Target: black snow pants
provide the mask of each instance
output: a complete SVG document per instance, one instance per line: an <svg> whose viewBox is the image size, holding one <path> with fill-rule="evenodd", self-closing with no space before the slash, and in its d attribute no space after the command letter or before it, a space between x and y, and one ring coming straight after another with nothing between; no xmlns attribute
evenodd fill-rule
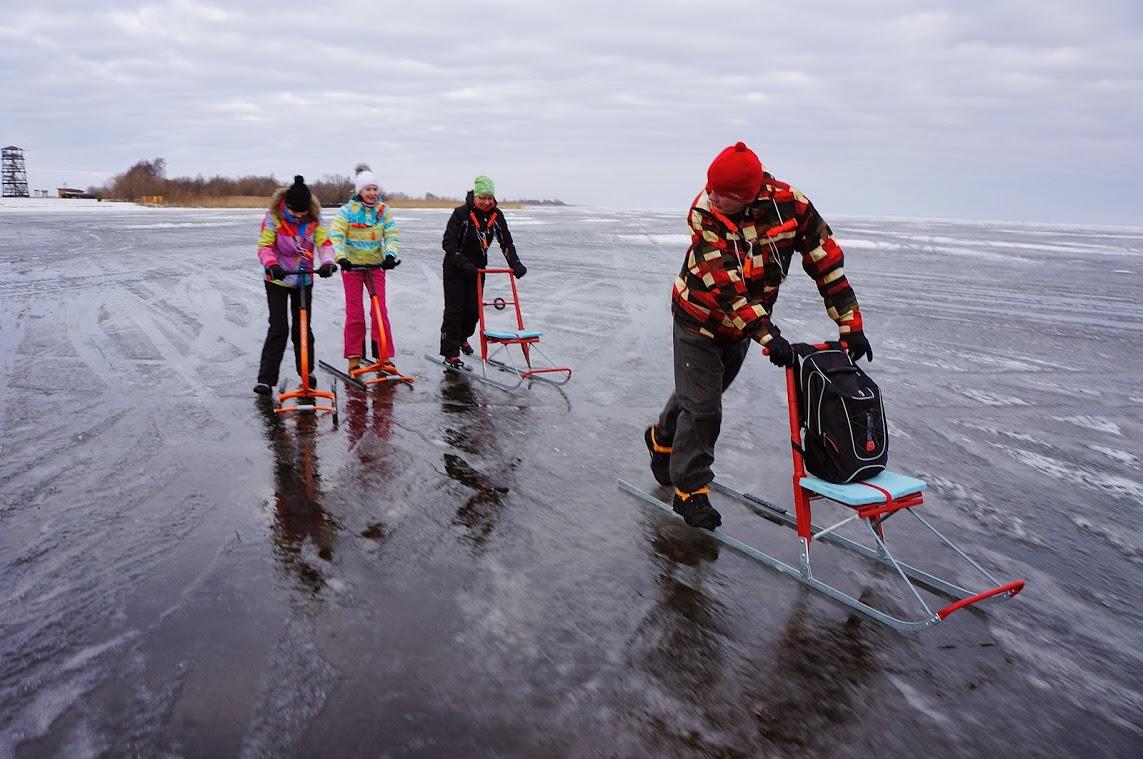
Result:
<svg viewBox="0 0 1143 759"><path fill-rule="evenodd" d="M279 370L288 337L292 338L297 372L301 376L300 325L300 294L298 289L265 282L269 314L269 326L262 350L258 382L273 386L278 383ZM309 328L307 337L308 345L308 360L311 376L315 369L313 331ZM313 319L312 284L304 286L310 325Z"/></svg>
<svg viewBox="0 0 1143 759"><path fill-rule="evenodd" d="M479 320L479 305L477 295L477 274L468 275L449 266L445 266L443 271L444 311L441 329L440 355L446 357L454 357L459 355L461 343L473 335Z"/></svg>
<svg viewBox="0 0 1143 759"><path fill-rule="evenodd" d="M714 460L714 448L720 432L722 413L721 396L736 377L748 352L750 341L745 339L726 344L720 344L709 338L690 332L675 322L673 328L673 343L675 388L659 418L656 437L665 443L671 440L670 474L672 482L678 490L688 493L708 485L715 478L711 469Z"/></svg>

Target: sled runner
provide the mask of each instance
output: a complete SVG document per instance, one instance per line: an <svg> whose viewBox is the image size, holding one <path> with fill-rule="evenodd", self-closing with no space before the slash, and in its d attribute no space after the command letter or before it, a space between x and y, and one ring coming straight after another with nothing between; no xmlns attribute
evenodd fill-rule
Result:
<svg viewBox="0 0 1143 759"><path fill-rule="evenodd" d="M563 385L569 381L572 373L571 368L558 366L538 347L542 332L526 330L519 301L516 281L511 268L487 268L478 270L477 283L477 297L480 304L479 327L481 370L477 378L506 390L515 389L526 381L542 381L557 385ZM511 289L511 300L507 301L502 297L485 300L484 279L486 275L507 274ZM491 306L498 311L505 309L509 304L514 307L516 329L492 329L487 325L485 306ZM465 365L458 367L448 364L439 357L426 354L426 358L454 370L476 373L474 369ZM515 382L502 381L489 374L489 367L495 370L516 376ZM522 359L522 365L518 365L509 346L518 346ZM543 360L543 365L536 365L535 356Z"/></svg>
<svg viewBox="0 0 1143 759"><path fill-rule="evenodd" d="M305 285L313 282L312 271L303 270L298 272L299 310L299 326L301 377L301 386L296 390L285 392L285 381L280 386L275 409L276 413L307 412L331 412L334 427L338 426L338 417L336 391L336 382L333 392L317 390L310 385L309 347L308 308ZM328 399L330 405L319 405L318 399ZM288 400L293 402L287 406Z"/></svg>
<svg viewBox="0 0 1143 759"><path fill-rule="evenodd" d="M1023 589L1025 582L1020 579L1002 583L915 511L923 503L924 481L886 469L866 480L845 484L831 483L807 473L801 451L803 426L798 411L794 367L787 367L786 378L793 463L793 490L794 514L762 499L717 481L710 484L711 489L740 501L758 515L777 525L789 527L796 531L800 550L800 565L795 567L717 530L709 532L711 537L746 556L773 568L878 621L902 631L921 630L939 623L958 610L988 600L1002 600L1014 597ZM816 541L824 541L893 568L925 613L921 618L903 619L868 604L824 582L812 573L811 550ZM892 554L885 538L885 522L898 512L906 512L917 520L944 545L993 585L981 591L970 590L899 561ZM815 501L828 501L851 512L833 525L822 527L812 522L810 505ZM677 517L670 504L621 479L618 487ZM860 523L868 534L869 542L863 543L838 534L836 530L850 523ZM917 589L949 598L952 602L935 609Z"/></svg>
<svg viewBox="0 0 1143 759"><path fill-rule="evenodd" d="M392 362L378 357L372 364L363 364L357 368L346 372L324 361L319 361L320 367L326 371L361 389L390 382L404 382L410 385L415 381L413 377L401 374ZM384 356L388 353L387 341L380 310L379 298L375 290L372 274L363 278L369 295L373 322L381 327L378 331L377 355ZM353 264L353 270L374 270L383 268L380 264Z"/></svg>

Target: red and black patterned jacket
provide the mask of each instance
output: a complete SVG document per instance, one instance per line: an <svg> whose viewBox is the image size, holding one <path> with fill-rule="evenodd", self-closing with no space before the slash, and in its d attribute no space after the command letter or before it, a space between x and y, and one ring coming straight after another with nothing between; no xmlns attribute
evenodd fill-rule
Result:
<svg viewBox="0 0 1143 759"><path fill-rule="evenodd" d="M765 346L780 330L771 321L772 310L795 253L800 254L802 267L815 281L831 319L838 324L840 338L863 331L857 300L844 274L843 252L833 237L830 228L803 194L766 172L759 194L733 222L713 208L705 190L695 200L688 216L693 239L674 286L672 310L675 318L684 328L723 343L750 338Z"/></svg>

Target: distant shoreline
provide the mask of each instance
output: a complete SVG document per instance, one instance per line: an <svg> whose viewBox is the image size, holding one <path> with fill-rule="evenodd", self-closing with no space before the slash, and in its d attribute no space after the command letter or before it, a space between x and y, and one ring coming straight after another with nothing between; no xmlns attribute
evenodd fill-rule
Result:
<svg viewBox="0 0 1143 759"><path fill-rule="evenodd" d="M177 208L249 208L266 209L269 204L269 198L258 196L225 196L221 197L181 198L164 199L163 203L149 203L139 202L136 204L150 207ZM405 199L383 200L391 208L454 208L463 204L464 200L456 199L439 198L437 199ZM500 207L514 209L523 207L523 203L512 201L498 203ZM337 208L342 204L323 204L323 208Z"/></svg>

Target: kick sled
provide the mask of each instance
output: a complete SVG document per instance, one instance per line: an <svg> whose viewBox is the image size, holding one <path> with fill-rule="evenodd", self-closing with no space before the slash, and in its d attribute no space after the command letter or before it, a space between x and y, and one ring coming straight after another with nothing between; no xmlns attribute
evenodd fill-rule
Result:
<svg viewBox="0 0 1143 759"><path fill-rule="evenodd" d="M319 361L319 366L325 371L362 390L391 382L403 382L411 386L415 378L399 373L392 361L383 358L388 352L388 344L380 309L379 297L376 292L371 271L384 268L379 264L354 264L352 270L356 271L360 270L368 272L364 279L369 296L373 323L379 326L377 338L377 354L373 363L361 365L357 368L346 372L324 361Z"/></svg>
<svg viewBox="0 0 1143 759"><path fill-rule="evenodd" d="M925 481L885 469L867 480L846 484L835 484L807 474L802 453L802 424L799 416L794 368L786 368L786 379L793 464L793 491L794 513L715 480L710 489L737 500L768 521L796 530L800 553L799 567L782 561L717 529L708 533L714 539L745 556L777 570L878 621L900 631L924 630L942 621L956 611L985 601L1011 599L1024 588L1024 579L1001 582L915 511L922 504ZM821 540L892 568L901 580L925 614L917 618L904 619L870 605L824 582L813 573L811 561L812 547ZM911 515L944 546L992 584L976 592L895 559L885 538L885 522L902 511ZM812 522L811 507L814 501L825 501L850 512L836 523L823 527ZM670 504L622 479L618 487L680 519ZM862 525L869 541L863 542L838 534L838 529L853 522ZM919 590L952 600L943 606L931 605Z"/></svg>
<svg viewBox="0 0 1143 759"><path fill-rule="evenodd" d="M319 390L311 386L311 368L309 364L309 343L308 307L305 285L313 282L312 271L297 271L299 299L299 324L301 383L298 389L286 392L285 381L281 383L274 410L278 414L331 412L334 427L338 427L336 381L332 392ZM321 403L321 399L328 400L328 404Z"/></svg>
<svg viewBox="0 0 1143 759"><path fill-rule="evenodd" d="M570 380L572 372L571 368L558 366L538 347L542 332L525 330L515 277L510 268L489 268L477 270L477 297L479 302L480 374L467 365L458 368L472 374L483 381L506 390L513 390L526 382L541 381L556 385L566 384ZM484 275L507 275L511 290L511 300L507 301L502 297L485 300ZM500 312L509 305L514 307L516 329L493 329L488 326L485 309L488 305ZM446 363L441 357L426 354L426 358L451 369L458 369ZM510 346L518 346L522 362L517 364ZM497 378L497 373L515 376L515 381L503 381Z"/></svg>

